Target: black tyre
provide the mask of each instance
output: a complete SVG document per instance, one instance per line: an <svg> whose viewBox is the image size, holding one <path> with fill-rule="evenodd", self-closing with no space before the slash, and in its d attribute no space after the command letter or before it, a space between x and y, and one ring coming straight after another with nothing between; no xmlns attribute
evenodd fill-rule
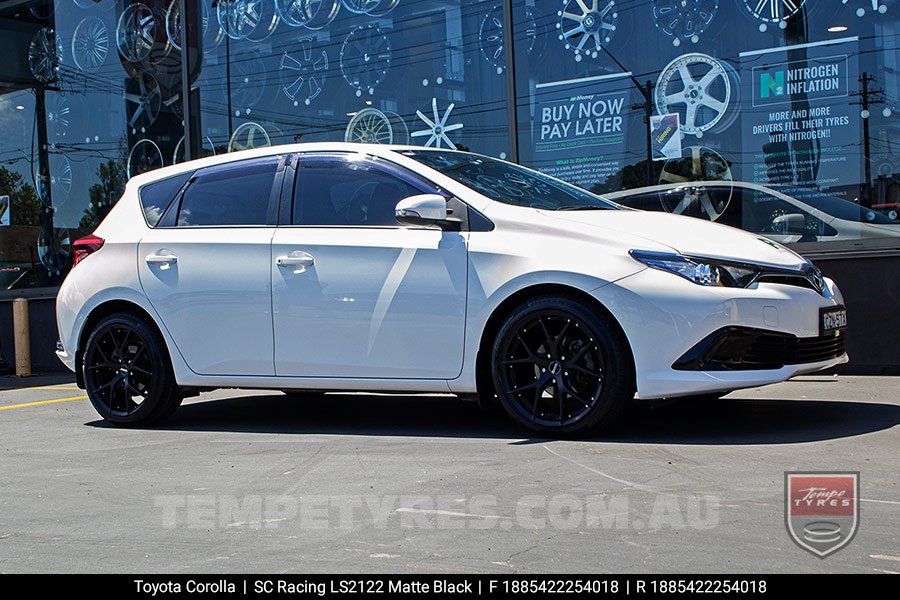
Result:
<svg viewBox="0 0 900 600"><path fill-rule="evenodd" d="M630 348L616 326L606 315L600 314L576 300L563 297L542 297L530 301L517 308L505 321L497 334L492 351L492 374L496 393L505 411L518 423L536 433L550 437L585 436L614 424L633 399L635 386Z"/></svg>
<svg viewBox="0 0 900 600"><path fill-rule="evenodd" d="M325 396L325 392L310 390L299 390L283 389L282 392L290 398L300 400L315 400L320 399Z"/></svg>
<svg viewBox="0 0 900 600"><path fill-rule="evenodd" d="M109 422L124 426L138 426L154 424L172 415L181 403L182 397L175 380L166 346L157 330L143 319L129 313L116 313L105 318L93 329L84 348L83 367L84 382L89 399L99 414Z"/></svg>

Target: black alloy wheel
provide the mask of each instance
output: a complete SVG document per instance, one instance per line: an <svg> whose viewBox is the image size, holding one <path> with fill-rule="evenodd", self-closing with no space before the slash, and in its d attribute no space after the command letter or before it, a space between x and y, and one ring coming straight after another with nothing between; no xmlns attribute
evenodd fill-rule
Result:
<svg viewBox="0 0 900 600"><path fill-rule="evenodd" d="M496 392L504 408L514 420L532 430L546 435L585 435L610 424L618 417L633 395L634 388L630 354L626 344L606 319L577 301L564 298L547 297L530 301L512 313L501 328L494 345L493 372Z"/></svg>
<svg viewBox="0 0 900 600"><path fill-rule="evenodd" d="M93 406L104 419L117 424L130 425L150 424L167 418L178 408L182 399L179 388L175 383L165 346L158 333L139 317L126 313L120 313L104 318L92 331L85 347L83 365L85 387Z"/></svg>

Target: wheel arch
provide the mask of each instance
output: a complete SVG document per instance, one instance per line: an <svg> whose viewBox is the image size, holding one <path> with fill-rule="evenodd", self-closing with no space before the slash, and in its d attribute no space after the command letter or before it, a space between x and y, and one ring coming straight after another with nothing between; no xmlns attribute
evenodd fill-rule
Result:
<svg viewBox="0 0 900 600"><path fill-rule="evenodd" d="M76 382L79 387L84 388L84 381L82 365L85 345L96 325L108 316L118 313L130 313L142 319L159 334L165 347L166 339L156 321L145 308L132 301L120 299L106 301L94 307L85 319L78 336L75 355L75 366Z"/></svg>
<svg viewBox="0 0 900 600"><path fill-rule="evenodd" d="M569 285L556 283L542 283L528 286L517 290L501 301L489 316L482 331L476 357L476 384L480 398L494 400L493 386L490 368L490 355L493 342L505 319L519 306L535 298L548 296L568 298L580 302L608 318L614 327L614 334L620 337L628 351L627 363L634 376L635 372L634 353L630 342L621 325L609 309L595 297L581 289Z"/></svg>

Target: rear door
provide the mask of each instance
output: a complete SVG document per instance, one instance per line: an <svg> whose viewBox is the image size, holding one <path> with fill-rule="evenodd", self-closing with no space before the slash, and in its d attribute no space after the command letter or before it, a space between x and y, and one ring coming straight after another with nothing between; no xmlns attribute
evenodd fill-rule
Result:
<svg viewBox="0 0 900 600"><path fill-rule="evenodd" d="M401 225L394 217L396 203L407 196L436 192L435 187L387 163L345 155L302 156L298 164L291 216L292 225L278 227L272 246L272 282L274 311L276 372L280 376L392 378L454 378L462 367L467 276L467 254L465 232Z"/></svg>
<svg viewBox="0 0 900 600"><path fill-rule="evenodd" d="M181 195L161 219L141 240L137 259L141 282L146 294L188 365L194 372L205 375L274 375L270 256L277 202L284 170L281 157L267 157L237 162L201 170L194 174Z"/></svg>

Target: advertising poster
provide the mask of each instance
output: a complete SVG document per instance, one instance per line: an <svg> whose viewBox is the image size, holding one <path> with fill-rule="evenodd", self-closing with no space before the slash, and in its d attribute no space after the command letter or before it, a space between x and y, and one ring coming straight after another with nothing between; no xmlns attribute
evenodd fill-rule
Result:
<svg viewBox="0 0 900 600"><path fill-rule="evenodd" d="M680 118L678 112L660 115L652 115L650 119L653 160L681 159L682 149L680 127Z"/></svg>
<svg viewBox="0 0 900 600"><path fill-rule="evenodd" d="M0 195L0 226L8 226L10 223L10 197L7 195Z"/></svg>
<svg viewBox="0 0 900 600"><path fill-rule="evenodd" d="M858 83L859 74L857 64L858 38L852 37L821 42L743 52L740 57L743 104L743 131L744 179L765 185L776 184L797 185L827 190L836 195L851 196L859 184L862 162L860 148L860 108L854 104L852 96Z"/></svg>
<svg viewBox="0 0 900 600"><path fill-rule="evenodd" d="M625 157L626 118L631 102L630 72L617 74L537 84L532 137L534 163L542 172L588 188L622 169Z"/></svg>

